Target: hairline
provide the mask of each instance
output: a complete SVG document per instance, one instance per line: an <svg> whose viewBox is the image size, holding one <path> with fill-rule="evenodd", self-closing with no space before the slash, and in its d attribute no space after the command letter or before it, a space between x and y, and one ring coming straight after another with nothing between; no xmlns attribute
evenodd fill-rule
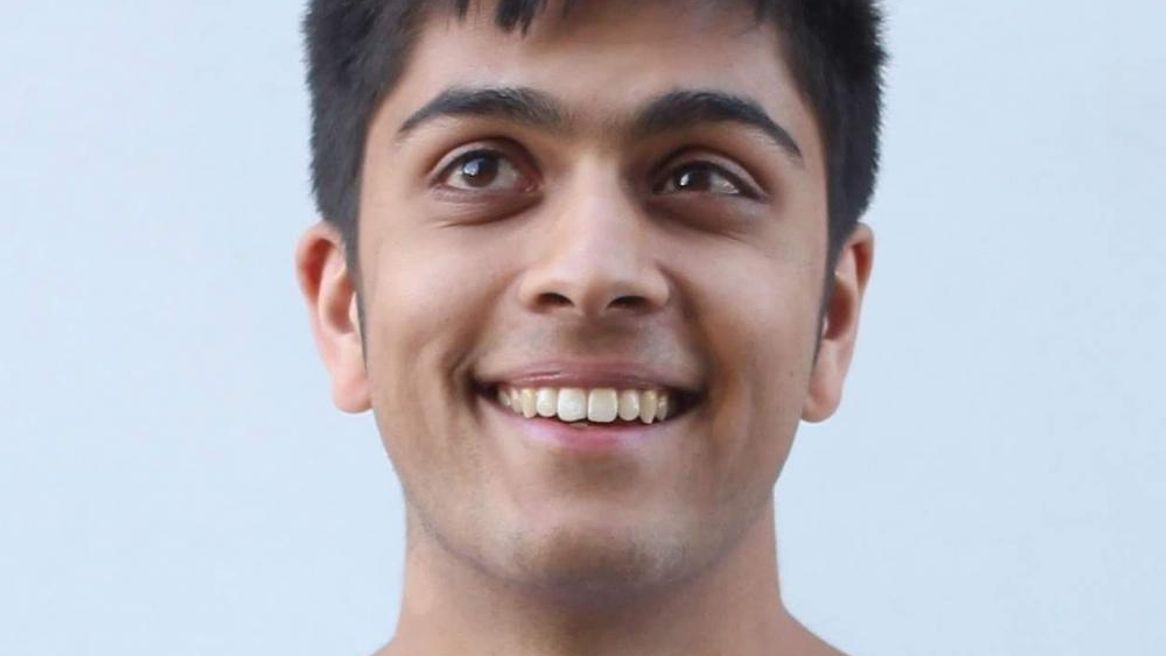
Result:
<svg viewBox="0 0 1166 656"><path fill-rule="evenodd" d="M756 0L732 0L739 5L753 6L754 26L768 24L775 32L779 48L775 54L791 74L798 99L806 105L827 162L824 173L827 194L825 280L823 313L829 301L828 289L832 271L848 238L857 227L863 210L850 206L849 190L835 191L835 185L844 185L845 173L834 159L843 159L849 153L831 142L835 139L849 139L849 134L833 135L831 131L835 126L815 95L811 72L805 70L807 63L801 61L810 47L807 43L794 44L795 36L783 23L782 8L774 11L769 3ZM469 8L477 0L451 0L430 3L419 0L402 0L398 6L402 19L396 65L387 67L374 85L376 90L359 120L363 126L357 145L356 168L344 201L339 202L341 217L331 217L325 214L325 219L340 228L349 267L354 276L360 322L363 329L364 309L359 257L360 197L364 174L364 162L372 121L396 89L411 64L418 40L438 16L452 16L460 22L468 20ZM880 90L885 53L877 32L882 17L876 0L871 0L875 30L873 80L875 85L874 130L874 160L871 173L872 184L878 167L878 126L882 102ZM533 8L505 19L500 5L495 13L494 28L507 33L517 31L524 37L530 26L547 8L548 0L535 0ZM578 0L563 0L563 16L568 17ZM844 94L835 89L824 91L827 98ZM835 212L845 212L844 220L836 226ZM836 195L846 203L845 210L835 206ZM865 203L869 203L873 189L865 191ZM352 214L345 217L342 209L347 206ZM351 234L344 233L346 224ZM704 0L710 4L719 0Z"/></svg>

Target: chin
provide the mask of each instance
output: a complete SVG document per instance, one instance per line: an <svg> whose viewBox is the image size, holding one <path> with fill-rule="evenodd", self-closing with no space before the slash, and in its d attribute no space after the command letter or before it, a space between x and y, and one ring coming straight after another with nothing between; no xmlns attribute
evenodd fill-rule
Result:
<svg viewBox="0 0 1166 656"><path fill-rule="evenodd" d="M538 531L529 528L501 540L505 553L499 555L509 573L505 576L515 584L537 591L550 601L572 606L609 605L645 595L684 578L686 554L691 554L694 546L683 539L683 532L674 527L670 532L656 526L650 530L633 526L617 527L591 522L578 521L568 525L563 524Z"/></svg>

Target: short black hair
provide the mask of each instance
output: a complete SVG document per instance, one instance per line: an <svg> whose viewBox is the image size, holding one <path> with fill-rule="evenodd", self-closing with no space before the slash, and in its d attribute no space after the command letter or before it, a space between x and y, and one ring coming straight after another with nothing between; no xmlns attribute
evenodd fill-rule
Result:
<svg viewBox="0 0 1166 656"><path fill-rule="evenodd" d="M434 9L448 9L464 19L471 0L311 0L304 22L308 62L308 81L312 102L312 176L317 206L324 219L336 225L344 240L349 268L358 272L357 249L360 180L367 132L373 113L398 81L423 18ZM829 262L831 270L841 247L868 206L873 190L878 164L883 69L886 57L881 34L882 16L876 0L730 0L735 3L752 2L758 21L772 21L780 32L788 66L817 119L825 149L827 167ZM501 30L528 29L548 0L497 0L495 21ZM564 12L580 0L564 0Z"/></svg>

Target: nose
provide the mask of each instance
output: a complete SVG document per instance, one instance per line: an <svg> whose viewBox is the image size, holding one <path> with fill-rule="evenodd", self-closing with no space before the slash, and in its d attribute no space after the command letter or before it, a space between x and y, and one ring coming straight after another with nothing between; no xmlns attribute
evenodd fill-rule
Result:
<svg viewBox="0 0 1166 656"><path fill-rule="evenodd" d="M614 175L583 176L532 229L538 232L536 257L524 273L519 289L522 304L532 311L569 313L588 318L598 318L617 314L650 312L667 305L670 293L669 284L652 250L649 222Z"/></svg>

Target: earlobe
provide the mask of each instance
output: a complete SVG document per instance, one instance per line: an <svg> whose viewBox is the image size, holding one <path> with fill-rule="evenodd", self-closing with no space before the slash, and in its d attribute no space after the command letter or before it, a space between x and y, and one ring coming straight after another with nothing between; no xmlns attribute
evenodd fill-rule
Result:
<svg viewBox="0 0 1166 656"><path fill-rule="evenodd" d="M819 422L832 416L840 404L844 382L851 362L856 341L862 303L873 264L874 239L872 230L866 225L859 223L842 247L838 257L834 275L828 282L832 287L826 309L817 357L812 370L802 416L804 421Z"/></svg>
<svg viewBox="0 0 1166 656"><path fill-rule="evenodd" d="M325 221L310 227L301 238L296 251L297 278L308 307L311 326L316 345L331 378L333 401L338 408L346 412L357 413L367 411L371 406L359 325L356 315L356 283L347 267L343 241L337 229Z"/></svg>

